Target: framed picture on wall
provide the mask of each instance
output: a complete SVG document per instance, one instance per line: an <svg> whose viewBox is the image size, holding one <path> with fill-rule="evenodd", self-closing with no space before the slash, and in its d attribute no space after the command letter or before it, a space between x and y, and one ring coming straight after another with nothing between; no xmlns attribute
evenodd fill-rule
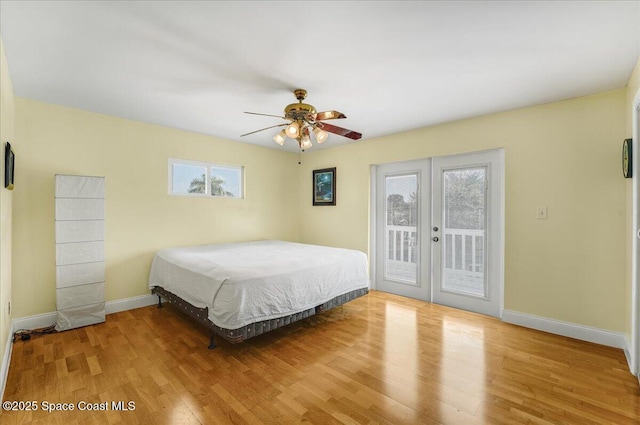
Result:
<svg viewBox="0 0 640 425"><path fill-rule="evenodd" d="M5 148L5 188L10 189L8 190L13 190L14 186L14 174L15 156L10 144L7 141Z"/></svg>
<svg viewBox="0 0 640 425"><path fill-rule="evenodd" d="M336 167L323 169L313 170L313 205L317 206L327 205L336 206Z"/></svg>

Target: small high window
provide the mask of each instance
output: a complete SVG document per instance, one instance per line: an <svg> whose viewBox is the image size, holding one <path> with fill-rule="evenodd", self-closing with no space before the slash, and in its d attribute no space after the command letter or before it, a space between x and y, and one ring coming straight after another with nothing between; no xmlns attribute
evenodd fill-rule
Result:
<svg viewBox="0 0 640 425"><path fill-rule="evenodd" d="M227 165L170 158L169 161L169 170L168 174L169 194L175 195L209 197L219 197L244 198L243 189L243 166Z"/></svg>

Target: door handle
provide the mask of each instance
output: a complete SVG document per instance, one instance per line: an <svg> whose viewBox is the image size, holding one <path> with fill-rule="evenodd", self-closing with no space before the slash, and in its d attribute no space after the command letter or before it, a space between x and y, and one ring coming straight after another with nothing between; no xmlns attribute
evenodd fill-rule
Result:
<svg viewBox="0 0 640 425"><path fill-rule="evenodd" d="M438 237L433 237L432 239L434 242L438 242L439 240L439 238Z"/></svg>

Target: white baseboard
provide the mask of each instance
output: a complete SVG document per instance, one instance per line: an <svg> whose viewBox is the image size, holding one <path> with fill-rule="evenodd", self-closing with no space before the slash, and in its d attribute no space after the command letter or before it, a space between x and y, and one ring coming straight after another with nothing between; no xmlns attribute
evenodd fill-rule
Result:
<svg viewBox="0 0 640 425"><path fill-rule="evenodd" d="M9 332L6 343L4 354L0 371L0 400L4 400L4 391L6 384L8 375L10 359L11 359L12 347L13 346L12 342L13 332Z"/></svg>
<svg viewBox="0 0 640 425"><path fill-rule="evenodd" d="M628 365L630 372L635 375L633 364L631 356L631 340L630 340L628 335L625 335L624 340L625 338L625 345L624 352ZM637 377L640 379L640 376Z"/></svg>
<svg viewBox="0 0 640 425"><path fill-rule="evenodd" d="M600 329L577 324L508 310L503 310L502 315L502 321L521 326L551 333L576 339L613 347L623 349L627 356L628 348L626 338L624 334Z"/></svg>
<svg viewBox="0 0 640 425"><path fill-rule="evenodd" d="M119 300L111 301L106 302L105 307L106 314L110 314L125 311L157 304L157 295L148 294Z"/></svg>
<svg viewBox="0 0 640 425"><path fill-rule="evenodd" d="M112 301L105 302L105 310L106 314L110 314L134 309L156 304L157 302L157 297L150 294ZM38 315L15 319L12 322L12 334L20 329L33 329L45 327L55 323L57 319L56 312L51 312Z"/></svg>
<svg viewBox="0 0 640 425"><path fill-rule="evenodd" d="M2 400L7 379L12 349L12 339L15 332L21 329L36 329L46 327L56 323L57 317L56 311L27 317L19 318L12 320L9 334L0 371L0 400ZM153 305L157 303L157 296L149 294L113 301L109 301L105 303L105 310L106 314L110 314Z"/></svg>
<svg viewBox="0 0 640 425"><path fill-rule="evenodd" d="M46 327L56 323L57 317L56 312L50 312L37 315L19 318L12 320L12 325L11 334L15 333L16 331L24 329L28 330Z"/></svg>

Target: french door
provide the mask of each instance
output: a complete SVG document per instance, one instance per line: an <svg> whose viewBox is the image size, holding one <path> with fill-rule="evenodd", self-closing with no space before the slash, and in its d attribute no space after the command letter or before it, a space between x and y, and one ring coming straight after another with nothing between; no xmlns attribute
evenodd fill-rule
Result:
<svg viewBox="0 0 640 425"><path fill-rule="evenodd" d="M429 210L430 162L422 160L381 165L377 167L376 184L376 209L377 213L376 246L377 257L376 262L376 287L380 290L426 301L430 300L430 271L422 265L429 262L430 246L428 242Z"/></svg>
<svg viewBox="0 0 640 425"><path fill-rule="evenodd" d="M502 267L502 151L488 151L480 153L433 158L433 168L432 251L432 269L433 277L432 302L499 317L501 305Z"/></svg>
<svg viewBox="0 0 640 425"><path fill-rule="evenodd" d="M503 151L482 152L381 165L376 170L376 220L375 270L376 288L384 291L498 317L500 315L503 261L502 243L503 211L502 183Z"/></svg>

